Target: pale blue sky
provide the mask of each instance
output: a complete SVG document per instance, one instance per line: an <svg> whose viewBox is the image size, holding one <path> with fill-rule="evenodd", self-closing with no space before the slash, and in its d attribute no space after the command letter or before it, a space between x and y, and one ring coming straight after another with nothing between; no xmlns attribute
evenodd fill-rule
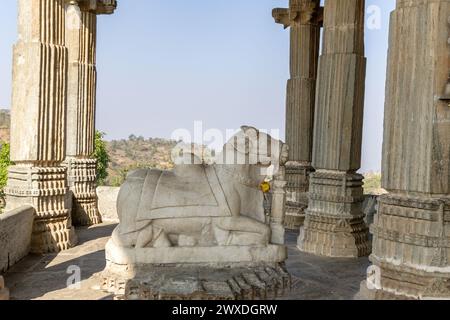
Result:
<svg viewBox="0 0 450 320"><path fill-rule="evenodd" d="M162 137L169 138L174 130L181 128L193 130L195 120L202 120L205 129L214 128L222 130L239 128L243 123L266 129L279 129L284 136L285 92L289 59L289 32L273 22L271 8L287 6L287 0L119 0L119 8L113 16L104 16L99 19L98 36L98 90L97 127L108 134L108 140L128 137L131 133L148 137ZM378 5L381 9L381 30L366 30L366 54L368 58L362 172L380 169L389 14L395 6L395 0L366 0L367 5ZM16 0L2 0L2 9L0 13L0 107L9 107L11 87L11 49L16 37Z"/></svg>

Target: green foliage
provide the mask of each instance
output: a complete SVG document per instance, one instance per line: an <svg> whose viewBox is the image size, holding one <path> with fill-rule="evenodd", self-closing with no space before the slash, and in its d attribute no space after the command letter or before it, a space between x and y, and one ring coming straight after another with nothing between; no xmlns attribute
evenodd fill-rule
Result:
<svg viewBox="0 0 450 320"><path fill-rule="evenodd" d="M107 149L107 143L103 140L106 134L102 132L96 131L95 140L95 147L94 156L97 160L97 185L105 185L108 174L107 170L110 162L110 158Z"/></svg>
<svg viewBox="0 0 450 320"><path fill-rule="evenodd" d="M113 177L111 184L114 187L120 187L125 181L127 175L129 171L129 169L119 169L116 176Z"/></svg>
<svg viewBox="0 0 450 320"><path fill-rule="evenodd" d="M4 205L5 198L4 189L6 187L8 176L8 169L11 164L12 166L12 162L10 160L10 144L8 143L3 143L0 150L0 206Z"/></svg>
<svg viewBox="0 0 450 320"><path fill-rule="evenodd" d="M381 186L381 173L368 173L365 175L364 186L364 192L367 194L378 194L382 191Z"/></svg>

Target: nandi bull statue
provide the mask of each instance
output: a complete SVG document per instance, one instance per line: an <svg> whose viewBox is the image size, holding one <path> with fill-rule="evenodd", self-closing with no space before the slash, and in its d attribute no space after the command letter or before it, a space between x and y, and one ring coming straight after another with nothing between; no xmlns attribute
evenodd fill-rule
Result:
<svg viewBox="0 0 450 320"><path fill-rule="evenodd" d="M206 158L204 148L179 148L174 151L175 168L170 172L152 169L140 169L130 173L120 191L117 206L120 222L106 247L107 266L103 289L117 293L119 282L131 279L150 277L154 285L156 280L148 274L155 274L156 266L189 266L215 268L235 266L275 267L275 273L281 270L277 267L287 259L283 236L284 232L283 225L284 206L282 202L272 206L277 211L266 217L264 209L264 198L271 185L284 186L284 164L289 156L287 145L252 127L245 126L225 144L222 151L212 160ZM127 270L128 275L124 277L123 270ZM180 298L178 292L174 297ZM152 292L159 289L151 288ZM221 279L226 282L230 279Z"/></svg>

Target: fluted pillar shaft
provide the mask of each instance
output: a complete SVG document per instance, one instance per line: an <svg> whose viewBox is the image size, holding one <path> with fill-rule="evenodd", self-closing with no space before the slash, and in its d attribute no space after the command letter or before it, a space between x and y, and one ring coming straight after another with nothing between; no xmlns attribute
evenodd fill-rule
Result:
<svg viewBox="0 0 450 320"><path fill-rule="evenodd" d="M355 172L360 168L366 61L364 54L364 22L365 0L327 0L325 4L324 17L323 51L319 62L314 129L313 166L316 171L311 175L309 195L310 199L304 226L299 238L299 250L315 254L336 257L356 257L370 254L370 245L368 239L368 229L364 222L362 209L363 195L363 177Z"/></svg>
<svg viewBox="0 0 450 320"><path fill-rule="evenodd" d="M450 298L450 113L449 101L450 44L450 0L416 1L398 0L396 8L391 17L386 95L382 173L382 185L389 193L381 197L378 210L372 230L374 236L371 260L374 264L369 269L367 282L361 288L373 298L413 298L417 299L436 298Z"/></svg>
<svg viewBox="0 0 450 320"><path fill-rule="evenodd" d="M34 206L36 211L31 248L33 252L44 253L68 249L75 242L67 199L66 168L61 164L65 157L65 142L67 76L68 51L65 42L65 0L19 0L18 30L19 36L14 49L12 109L11 114L11 160L16 164L9 169L8 185L5 189L8 210L27 204Z"/></svg>
<svg viewBox="0 0 450 320"><path fill-rule="evenodd" d="M101 223L101 217L98 210L98 201L96 193L96 159L92 157L94 152L95 130L96 96L96 83L97 79L96 62L97 20L97 14L114 12L116 1L100 1L70 0L67 5L66 41L69 53L68 82L67 150L65 164L68 169L68 183L72 197L72 217L74 225L91 225ZM105 11L105 6L110 9Z"/></svg>
<svg viewBox="0 0 450 320"><path fill-rule="evenodd" d="M286 214L285 223L288 229L298 229L303 224L304 216L304 211L308 205L309 174L314 170L311 166L316 84L320 41L320 33L323 16L323 11L320 5L320 0L290 0L289 9L274 9L273 15L277 23L283 24L285 28L290 27L290 77L287 86L286 121L286 142L290 148L289 161L286 165L287 191Z"/></svg>

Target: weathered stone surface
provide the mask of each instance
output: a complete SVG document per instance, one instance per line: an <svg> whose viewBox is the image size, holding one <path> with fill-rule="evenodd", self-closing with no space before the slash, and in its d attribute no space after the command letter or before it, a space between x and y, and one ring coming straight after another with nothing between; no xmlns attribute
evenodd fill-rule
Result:
<svg viewBox="0 0 450 320"><path fill-rule="evenodd" d="M106 247L106 259L120 265L159 264L222 264L233 263L237 264L242 263L253 264L259 262L265 262L269 263L274 262L280 263L284 262L287 258L286 248L278 245L256 246L241 246L237 245L231 246L189 247L157 248L125 248L117 246L113 241L109 241Z"/></svg>
<svg viewBox="0 0 450 320"><path fill-rule="evenodd" d="M9 299L9 291L5 286L4 280L2 276L0 276L0 301L10 300Z"/></svg>
<svg viewBox="0 0 450 320"><path fill-rule="evenodd" d="M283 264L287 257L284 243L285 187L283 164L287 161L287 147L281 142L254 128L244 126L241 131L230 139L214 163L205 164L201 149L189 147L180 154L173 171L143 169L130 173L120 191L117 205L120 222L106 248L106 258L108 262L104 277L107 282L119 283L112 289L117 295L120 288L124 289L130 283L135 283L131 293L122 293L128 298L150 299L155 296L192 298L212 296L216 298L233 298L233 292L226 284L237 275L222 274L222 269L230 266L243 268L240 273L253 271L252 278L267 266L277 267ZM198 289L195 284L200 283L198 279L191 280L190 271L177 277L187 288L170 287L168 283L146 289L142 281L151 278L156 265L167 267L178 266L171 270L205 269L213 278L201 285L203 289ZM273 178L271 210L266 217L262 187ZM267 286L256 276L254 287L258 282L263 292L277 290L272 286ZM139 270L143 275L131 273L126 270ZM164 275L161 279L171 276Z"/></svg>
<svg viewBox="0 0 450 320"><path fill-rule="evenodd" d="M117 247L130 248L167 248L168 253L175 247L251 246L267 246L271 239L271 226L283 224L284 210L284 185L279 186L275 185L277 192L273 194L272 205L273 209L271 217L266 216L264 210L264 197L260 187L269 177L279 173L287 155L287 149L283 143L253 128L245 127L224 146L223 152L217 156L217 162L208 166L188 149L180 158L173 171L166 171L143 169L130 173L121 189L117 203L120 223L111 239ZM255 164L235 164L236 159L242 158L245 163L249 161L248 156L254 158ZM266 143L271 143L270 155L262 145ZM232 163L221 163L224 154ZM267 165L273 168L272 172L267 171ZM190 161L199 159L199 165Z"/></svg>
<svg viewBox="0 0 450 320"><path fill-rule="evenodd" d="M96 192L97 192L99 212L101 216L103 221L119 222L119 217L117 211L117 201L120 189L120 187L97 187Z"/></svg>
<svg viewBox="0 0 450 320"><path fill-rule="evenodd" d="M282 265L269 264L265 266L260 264L254 267L231 267L179 266L153 266L149 265L137 267L131 271L127 266L109 266L109 272L105 274L101 288L105 291L115 295L115 299L134 300L239 300L274 299L289 293L292 278ZM128 277L124 278L124 274L133 273Z"/></svg>
<svg viewBox="0 0 450 320"><path fill-rule="evenodd" d="M66 10L66 44L68 48L68 61L67 112L67 147L65 165L68 169L68 184L73 198L72 213L73 224L84 226L101 223L101 216L98 210L96 190L96 161L92 156L94 152L97 72L96 67L97 14L113 12L116 6L116 1L95 1L76 0L68 2Z"/></svg>
<svg viewBox="0 0 450 320"><path fill-rule="evenodd" d="M399 1L391 19L384 131L382 187L390 193L380 197L378 213L371 229L374 239L371 260L373 264L368 271L367 281L362 284L362 294L369 298L386 299L450 299L450 293L450 192L450 109L446 94L448 83L449 48L448 43L449 35L450 0L424 1Z"/></svg>
<svg viewBox="0 0 450 320"><path fill-rule="evenodd" d="M362 210L362 203L364 199L362 192L362 175L352 174L337 173L318 171L312 175L310 194L310 205L308 209L308 215L303 229L301 229L299 239L299 249L306 252L333 257L354 257L365 256L370 253L370 244L368 240L368 228L364 222L364 218Z"/></svg>
<svg viewBox="0 0 450 320"><path fill-rule="evenodd" d="M363 177L355 172L360 168L361 156L362 129L366 60L364 56L364 24L365 0L327 0L325 4L324 19L323 52L320 58L319 65L314 131L313 166L316 170L310 177L309 203L305 223L299 238L299 249L306 252L335 257L356 257L370 254L370 246L367 227L364 222L364 216L362 210L363 194L362 183Z"/></svg>
<svg viewBox="0 0 450 320"><path fill-rule="evenodd" d="M378 204L378 197L380 196L374 195L365 195L363 204L362 204L364 216L364 220L366 224L366 225L371 226L374 221L375 216L377 212Z"/></svg>
<svg viewBox="0 0 450 320"><path fill-rule="evenodd" d="M28 205L0 215L0 272L4 272L28 254L30 250L33 222L35 214L35 210Z"/></svg>
<svg viewBox="0 0 450 320"><path fill-rule="evenodd" d="M78 2L78 4L83 11L90 12L97 14L110 14L114 13L114 12L117 7L117 0L71 0L71 2Z"/></svg>
<svg viewBox="0 0 450 320"><path fill-rule="evenodd" d="M36 210L31 242L31 252L35 253L56 252L67 249L76 243L76 237L75 232L72 226L69 211L69 202L66 184L66 168L61 166L59 167L47 167L14 166L9 169L7 188L4 189L7 196L7 204L6 211L10 211L23 206L31 205Z"/></svg>
<svg viewBox="0 0 450 320"><path fill-rule="evenodd" d="M271 208L269 215L270 215L271 240L269 241L273 244L284 246L285 242L285 228L284 223L286 215L286 185L287 183L285 177L285 167L281 166L278 173L276 174L272 183L271 194L272 195L270 204Z"/></svg>
<svg viewBox="0 0 450 320"><path fill-rule="evenodd" d="M5 190L8 211L26 205L32 205L36 210L32 241L32 252L51 252L66 249L75 243L68 204L66 180L66 169L60 166L65 157L65 143L67 71L68 53L65 44L65 0L39 0L35 1L19 0L18 31L18 40L14 47L13 84L11 119L11 160L16 164L9 169L8 185Z"/></svg>
<svg viewBox="0 0 450 320"><path fill-rule="evenodd" d="M290 27L290 73L291 77L288 81L287 90L286 135L286 142L290 147L289 161L286 165L287 191L287 209L285 223L287 228L297 230L303 224L304 216L304 211L308 205L307 193L309 186L309 175L313 170L311 163L312 159L313 126L314 120L315 98L320 39L320 31L324 12L320 6L320 0L289 0L289 9L273 9L273 15L276 22L283 24L285 28Z"/></svg>
<svg viewBox="0 0 450 320"><path fill-rule="evenodd" d="M99 214L96 190L96 177L97 163L96 159L85 158L85 159L67 157L64 164L67 168L67 176L68 184L70 187L70 194L72 198L71 208L73 225L86 226L102 223L101 215Z"/></svg>

